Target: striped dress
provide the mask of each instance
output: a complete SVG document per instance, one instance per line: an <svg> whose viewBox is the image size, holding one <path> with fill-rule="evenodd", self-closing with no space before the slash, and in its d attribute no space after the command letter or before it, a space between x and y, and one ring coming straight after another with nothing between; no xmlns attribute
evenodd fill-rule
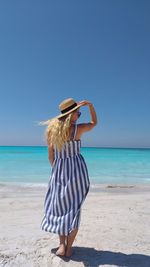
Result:
<svg viewBox="0 0 150 267"><path fill-rule="evenodd" d="M81 207L87 195L90 186L90 182L87 167L84 159L82 155L80 154L81 140L75 140L76 133L77 129L77 124L74 124L73 133L70 140L65 143L63 147L60 151L54 146L54 162L52 166L51 177L48 184L48 187L44 202L44 215L41 224L41 229L48 232L56 233L60 235L68 235L74 228L79 228L81 216Z"/></svg>

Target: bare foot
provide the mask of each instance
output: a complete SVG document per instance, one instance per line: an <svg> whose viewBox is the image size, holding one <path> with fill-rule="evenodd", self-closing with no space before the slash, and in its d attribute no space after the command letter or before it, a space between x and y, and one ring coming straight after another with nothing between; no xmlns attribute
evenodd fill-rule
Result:
<svg viewBox="0 0 150 267"><path fill-rule="evenodd" d="M57 256L61 256L65 255L65 244L60 244L60 245L57 251L56 250L56 254Z"/></svg>
<svg viewBox="0 0 150 267"><path fill-rule="evenodd" d="M66 251L65 255L66 257L70 257L73 253L73 251L72 247L68 247L67 249L66 247Z"/></svg>

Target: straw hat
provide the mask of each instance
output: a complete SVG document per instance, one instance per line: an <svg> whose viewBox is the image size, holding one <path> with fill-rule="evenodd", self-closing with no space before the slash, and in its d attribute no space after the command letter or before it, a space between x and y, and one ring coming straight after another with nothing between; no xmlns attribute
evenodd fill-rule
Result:
<svg viewBox="0 0 150 267"><path fill-rule="evenodd" d="M67 99L66 99L59 104L59 108L61 112L61 114L57 116L56 117L56 118L60 118L72 112L77 109L81 106L82 106L82 104L78 104L73 98L69 98Z"/></svg>

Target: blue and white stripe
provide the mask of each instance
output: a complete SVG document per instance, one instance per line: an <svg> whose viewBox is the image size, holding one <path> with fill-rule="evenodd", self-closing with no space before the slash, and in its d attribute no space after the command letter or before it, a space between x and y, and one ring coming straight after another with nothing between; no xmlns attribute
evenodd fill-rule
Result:
<svg viewBox="0 0 150 267"><path fill-rule="evenodd" d="M79 228L81 217L81 207L85 199L90 187L90 182L87 167L84 159L82 155L80 154L81 140L75 140L76 126L75 124L74 139L65 143L65 145L61 151L58 151L55 146L55 158L54 163L52 169L51 177L48 185L48 189L45 197L44 206L44 215L43 219L41 223L41 229L48 232L56 233L62 235L68 235L74 228Z"/></svg>

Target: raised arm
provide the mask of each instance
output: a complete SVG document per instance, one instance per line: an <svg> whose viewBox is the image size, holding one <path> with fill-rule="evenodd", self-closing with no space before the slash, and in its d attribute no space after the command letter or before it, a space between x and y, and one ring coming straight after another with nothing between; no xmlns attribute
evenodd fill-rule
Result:
<svg viewBox="0 0 150 267"><path fill-rule="evenodd" d="M81 106L86 106L86 104L89 108L91 119L92 120L88 123L84 123L78 124L79 133L80 135L84 132L89 131L94 127L97 125L97 117L93 104L91 102L84 100L80 102L83 105Z"/></svg>

